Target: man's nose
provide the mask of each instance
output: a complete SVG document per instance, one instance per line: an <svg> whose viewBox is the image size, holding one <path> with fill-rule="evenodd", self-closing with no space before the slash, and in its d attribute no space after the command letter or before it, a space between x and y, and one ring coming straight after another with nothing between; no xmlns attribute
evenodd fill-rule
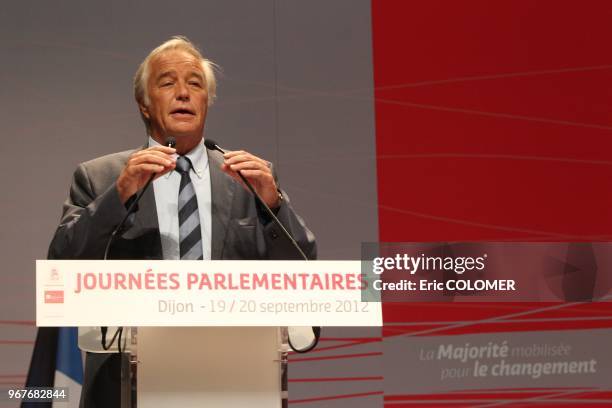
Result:
<svg viewBox="0 0 612 408"><path fill-rule="evenodd" d="M190 97L189 93L189 89L187 86L187 84L179 81L178 83L177 90L176 99L179 100L184 101L188 101Z"/></svg>

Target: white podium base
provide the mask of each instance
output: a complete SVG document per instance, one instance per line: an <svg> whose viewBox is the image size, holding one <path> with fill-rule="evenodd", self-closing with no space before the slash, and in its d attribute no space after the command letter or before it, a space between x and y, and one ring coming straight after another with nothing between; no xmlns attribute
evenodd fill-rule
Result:
<svg viewBox="0 0 612 408"><path fill-rule="evenodd" d="M211 407L218 408L280 408L282 400L281 383L281 340L279 327L212 327L164 328L142 327L138 329L136 352L138 362L137 383L137 408Z"/></svg>

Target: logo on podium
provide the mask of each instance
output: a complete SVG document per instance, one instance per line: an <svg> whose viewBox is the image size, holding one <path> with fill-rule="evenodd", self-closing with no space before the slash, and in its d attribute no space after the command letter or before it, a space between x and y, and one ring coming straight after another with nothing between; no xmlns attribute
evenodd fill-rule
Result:
<svg viewBox="0 0 612 408"><path fill-rule="evenodd" d="M64 303L64 291L62 290L45 290L44 295L44 299L45 303Z"/></svg>

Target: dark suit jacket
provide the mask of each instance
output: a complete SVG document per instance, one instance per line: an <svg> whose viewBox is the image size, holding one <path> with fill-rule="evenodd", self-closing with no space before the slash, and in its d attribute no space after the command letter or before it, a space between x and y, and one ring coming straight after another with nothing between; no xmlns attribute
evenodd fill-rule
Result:
<svg viewBox="0 0 612 408"><path fill-rule="evenodd" d="M108 155L80 164L74 174L69 196L64 204L62 218L51 243L48 255L50 259L102 259L107 241L114 229L126 214L126 208L120 201L115 182L133 150ZM274 223L269 221L256 206L253 195L220 170L223 159L221 153L208 151L212 199L212 232L211 259L300 259L296 251ZM138 210L120 236L113 242L109 259L163 259L153 188L149 188L140 201ZM310 259L316 259L316 247L314 235L309 231L304 222L292 209L287 195L283 192L284 199L278 211L277 216Z"/></svg>

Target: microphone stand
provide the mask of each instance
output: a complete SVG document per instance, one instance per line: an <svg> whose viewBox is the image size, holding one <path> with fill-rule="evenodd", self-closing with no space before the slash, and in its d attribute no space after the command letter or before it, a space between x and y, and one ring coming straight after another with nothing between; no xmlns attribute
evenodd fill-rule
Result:
<svg viewBox="0 0 612 408"><path fill-rule="evenodd" d="M111 246L119 232L121 232L130 215L132 215L136 210L138 204L142 197L149 187L157 173L153 173L148 180L142 189L128 207L125 215L118 225L116 226L108 240L104 251L103 260L107 260ZM112 347L117 337L119 337L118 352L121 353L121 340L123 332L123 327L119 327L111 339L108 345L106 343L106 339L108 328L103 326L101 330L102 337L101 341L103 349L107 351ZM165 143L166 146L171 147L176 147L176 139L173 137L167 137Z"/></svg>
<svg viewBox="0 0 612 408"><path fill-rule="evenodd" d="M308 261L308 258L289 232L280 221L269 206L264 201L255 190L251 184L243 175L239 170L237 172L239 176L248 189L253 195L258 203L281 230L283 235L287 238L303 260ZM292 345L289 336L288 339L290 347L297 353L305 353L310 351L316 347L319 341L321 328L317 326L311 328L316 339L310 346L305 349L298 350ZM219 151L220 153L224 154L227 152L219 146L216 142L210 139L205 139L204 142L207 149Z"/></svg>

